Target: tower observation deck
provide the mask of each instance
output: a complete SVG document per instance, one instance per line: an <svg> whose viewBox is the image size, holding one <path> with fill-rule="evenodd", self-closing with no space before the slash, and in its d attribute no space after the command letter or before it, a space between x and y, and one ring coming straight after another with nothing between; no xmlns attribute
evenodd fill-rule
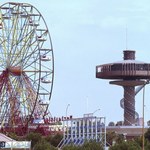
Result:
<svg viewBox="0 0 150 150"><path fill-rule="evenodd" d="M124 88L124 125L132 125L137 123L136 117L135 106L135 87L137 86L141 86L147 83L147 79L148 81L150 78L150 63L147 63L140 61L135 60L135 51L133 50L125 50L123 51L124 55L124 59L121 61L96 66L96 78L104 79L108 79L113 80L108 83L113 84L121 86Z"/></svg>

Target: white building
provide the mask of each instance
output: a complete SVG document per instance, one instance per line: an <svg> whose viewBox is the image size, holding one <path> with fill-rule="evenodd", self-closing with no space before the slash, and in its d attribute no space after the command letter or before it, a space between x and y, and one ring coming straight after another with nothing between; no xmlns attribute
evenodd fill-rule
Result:
<svg viewBox="0 0 150 150"><path fill-rule="evenodd" d="M85 141L94 140L95 140L103 145L105 148L106 150L106 132L105 121L105 117L99 117L93 116L93 113L89 113L91 114L86 114L81 118L76 118L68 119L63 121L63 138L59 145L57 146L60 148L64 146L65 145L71 144L78 145L82 145Z"/></svg>

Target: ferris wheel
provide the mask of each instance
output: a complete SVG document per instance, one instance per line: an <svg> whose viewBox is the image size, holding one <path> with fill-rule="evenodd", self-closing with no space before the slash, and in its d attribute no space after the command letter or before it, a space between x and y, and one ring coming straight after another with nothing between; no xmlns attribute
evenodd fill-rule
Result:
<svg viewBox="0 0 150 150"><path fill-rule="evenodd" d="M45 21L43 17L39 11L33 6L29 4L25 3L18 3L10 2L4 4L0 6L0 122L1 126L6 126L24 125L36 122L36 119L44 118L48 112L49 103L51 98L53 84L54 72L54 62L53 49L50 35Z"/></svg>

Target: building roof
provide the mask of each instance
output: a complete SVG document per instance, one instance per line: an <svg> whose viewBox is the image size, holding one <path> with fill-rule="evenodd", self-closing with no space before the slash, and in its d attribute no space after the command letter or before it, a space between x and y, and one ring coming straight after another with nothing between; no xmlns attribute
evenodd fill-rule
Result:
<svg viewBox="0 0 150 150"><path fill-rule="evenodd" d="M120 60L122 61L118 61L111 64L125 64L129 63L142 64L146 64L144 63L148 64L147 63L142 61L136 60Z"/></svg>
<svg viewBox="0 0 150 150"><path fill-rule="evenodd" d="M0 141L4 141L7 142L16 141L7 136L1 133L0 134Z"/></svg>

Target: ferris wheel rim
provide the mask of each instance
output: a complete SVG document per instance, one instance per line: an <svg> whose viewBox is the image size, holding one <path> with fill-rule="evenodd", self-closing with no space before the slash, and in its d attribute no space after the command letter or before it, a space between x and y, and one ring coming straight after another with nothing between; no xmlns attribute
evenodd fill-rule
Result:
<svg viewBox="0 0 150 150"><path fill-rule="evenodd" d="M54 73L54 59L53 48L51 38L50 33L48 29L47 25L44 19L44 18L40 12L33 6L27 3L15 3L9 2L7 3L6 3L0 6L0 8L1 8L6 5L8 4L11 5L20 5L24 6L22 5L26 6L25 5L29 7L31 6L34 10L35 8L36 10L40 15L42 19L43 22L44 20L44 24L46 27L49 39L49 41L51 46L50 50L51 49L50 51L53 53L51 53L52 55L52 72L51 70L52 78L51 85L51 89L49 93L50 94L49 96L49 100L50 102L53 87ZM8 68L9 71L13 74L14 74L13 67ZM29 70L23 70L25 71L21 70L19 71L22 72L20 71L25 72L31 72L31 70L27 71ZM37 92L37 97L38 97L40 93L39 90L39 88ZM39 75L39 80L41 77L41 72L39 71L40 72ZM42 84L40 79L39 81L39 85ZM48 110L48 107L46 107L45 112ZM36 98L36 103L38 99L39 98ZM36 104L35 104L33 110L36 106ZM41 63L40 61L39 64ZM41 68L41 65L40 66ZM38 73L38 70L37 71ZM40 86L39 87L40 89Z"/></svg>

